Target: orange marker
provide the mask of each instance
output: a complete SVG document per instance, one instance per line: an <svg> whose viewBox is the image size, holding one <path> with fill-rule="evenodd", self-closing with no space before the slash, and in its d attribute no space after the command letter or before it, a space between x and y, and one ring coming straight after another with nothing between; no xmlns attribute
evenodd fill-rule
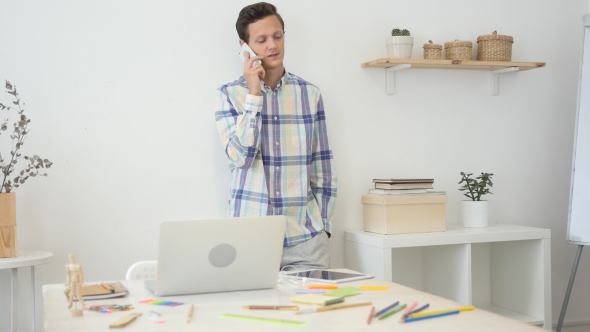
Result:
<svg viewBox="0 0 590 332"><path fill-rule="evenodd" d="M305 286L309 289L338 289L338 286L331 284L316 284L314 285L307 285Z"/></svg>

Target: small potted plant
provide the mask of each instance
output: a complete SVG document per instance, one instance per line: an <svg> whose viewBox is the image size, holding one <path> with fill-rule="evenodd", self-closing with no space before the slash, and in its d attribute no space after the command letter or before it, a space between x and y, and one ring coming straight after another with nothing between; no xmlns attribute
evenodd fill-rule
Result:
<svg viewBox="0 0 590 332"><path fill-rule="evenodd" d="M458 190L467 192L463 194L471 200L462 200L462 205L463 227L488 227L488 200L481 200L482 195L492 194L487 187L493 187L493 184L491 180L493 173L483 173L474 179L469 177L473 174L461 172L462 179L459 183L464 185Z"/></svg>
<svg viewBox="0 0 590 332"><path fill-rule="evenodd" d="M406 59L410 59L414 42L414 38L410 36L410 32L406 29L396 29L392 29L391 36L386 38L385 42L389 58Z"/></svg>
<svg viewBox="0 0 590 332"><path fill-rule="evenodd" d="M3 154L0 150L0 258L17 257L16 236L16 202L15 194L12 190L21 186L29 179L38 176L47 176L47 173L40 173L40 169L51 168L52 162L47 159L43 159L37 155L23 156L21 150L30 131L29 125L31 121L24 113L25 102L21 102L17 88L7 81L5 83L6 92L12 96L12 105L8 106L0 103L0 124L0 136L8 137L11 142L2 146L11 146L9 154ZM20 172L16 169L20 165ZM6 131L11 127L12 131Z"/></svg>

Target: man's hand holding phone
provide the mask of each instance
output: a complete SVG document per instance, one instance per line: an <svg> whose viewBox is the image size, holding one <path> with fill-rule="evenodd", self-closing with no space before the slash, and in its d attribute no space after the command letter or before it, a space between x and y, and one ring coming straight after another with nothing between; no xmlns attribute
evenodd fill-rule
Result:
<svg viewBox="0 0 590 332"><path fill-rule="evenodd" d="M265 75L264 69L260 63L254 66L253 67L253 63L258 60L263 60L265 56L257 56L250 58L250 53L245 51L244 58L245 56L244 67L244 76L249 90L249 94L254 95L261 96L261 86L260 79L263 79Z"/></svg>

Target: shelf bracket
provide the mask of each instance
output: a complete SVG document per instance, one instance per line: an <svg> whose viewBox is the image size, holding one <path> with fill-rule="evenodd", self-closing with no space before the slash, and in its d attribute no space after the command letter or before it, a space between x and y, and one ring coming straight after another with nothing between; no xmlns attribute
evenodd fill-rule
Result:
<svg viewBox="0 0 590 332"><path fill-rule="evenodd" d="M495 96L499 94L499 75L505 73L514 72L519 70L519 67L507 67L509 68L505 68L494 70L493 69L490 73L491 95Z"/></svg>
<svg viewBox="0 0 590 332"><path fill-rule="evenodd" d="M395 94L395 73L402 70L407 69L411 67L411 64L402 64L391 67L385 69L385 78L386 92L389 96Z"/></svg>

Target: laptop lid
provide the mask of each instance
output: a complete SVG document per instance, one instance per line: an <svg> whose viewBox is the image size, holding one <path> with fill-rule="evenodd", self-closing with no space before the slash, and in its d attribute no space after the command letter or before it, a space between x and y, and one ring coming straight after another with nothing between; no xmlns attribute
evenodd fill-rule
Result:
<svg viewBox="0 0 590 332"><path fill-rule="evenodd" d="M285 216L255 217L166 221L161 224L160 229L158 264L158 273L155 292L158 296L274 288L277 284L287 220Z"/></svg>

